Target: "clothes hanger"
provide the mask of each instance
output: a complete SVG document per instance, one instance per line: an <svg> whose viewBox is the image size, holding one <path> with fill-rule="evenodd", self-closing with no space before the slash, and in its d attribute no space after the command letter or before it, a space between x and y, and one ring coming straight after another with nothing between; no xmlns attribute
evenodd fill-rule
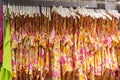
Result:
<svg viewBox="0 0 120 80"><path fill-rule="evenodd" d="M39 6L37 8L39 18L41 15Z"/></svg>
<svg viewBox="0 0 120 80"><path fill-rule="evenodd" d="M19 8L19 14L22 15L22 5L20 5Z"/></svg>
<svg viewBox="0 0 120 80"><path fill-rule="evenodd" d="M99 11L105 16L111 20L112 20L112 17L108 14L107 14L105 10L101 9Z"/></svg>
<svg viewBox="0 0 120 80"><path fill-rule="evenodd" d="M61 6L60 6L56 8L56 12L63 17L65 17L64 11L65 12L63 9L65 9Z"/></svg>
<svg viewBox="0 0 120 80"><path fill-rule="evenodd" d="M117 10L110 10L110 8L107 12L118 19L119 19L119 14Z"/></svg>
<svg viewBox="0 0 120 80"><path fill-rule="evenodd" d="M50 22L51 20L51 12L49 11L51 11L49 6L48 9L48 15Z"/></svg>
<svg viewBox="0 0 120 80"><path fill-rule="evenodd" d="M42 14L45 16L45 11L44 7L41 7Z"/></svg>
<svg viewBox="0 0 120 80"><path fill-rule="evenodd" d="M68 9L67 8L63 8L63 11L64 17L67 17L68 12L67 11Z"/></svg>
<svg viewBox="0 0 120 80"><path fill-rule="evenodd" d="M100 10L99 11L101 14L104 20L105 18L106 20L105 12Z"/></svg>
<svg viewBox="0 0 120 80"><path fill-rule="evenodd" d="M107 17L103 15L102 12L101 13L99 9L96 9L96 10L98 17L97 18L107 19L105 18Z"/></svg>
<svg viewBox="0 0 120 80"><path fill-rule="evenodd" d="M91 17L93 18L97 18L97 14L94 9L91 9Z"/></svg>
<svg viewBox="0 0 120 80"><path fill-rule="evenodd" d="M77 10L72 8L71 6L69 10L71 14L74 18L78 17L76 18L80 19L80 15L76 14L77 12Z"/></svg>
<svg viewBox="0 0 120 80"><path fill-rule="evenodd" d="M54 8L54 11L63 17L66 17L66 10L61 6Z"/></svg>
<svg viewBox="0 0 120 80"><path fill-rule="evenodd" d="M31 16L30 11L30 7L28 5L27 8L27 14L30 18Z"/></svg>
<svg viewBox="0 0 120 80"><path fill-rule="evenodd" d="M18 7L18 17L20 17L20 4Z"/></svg>

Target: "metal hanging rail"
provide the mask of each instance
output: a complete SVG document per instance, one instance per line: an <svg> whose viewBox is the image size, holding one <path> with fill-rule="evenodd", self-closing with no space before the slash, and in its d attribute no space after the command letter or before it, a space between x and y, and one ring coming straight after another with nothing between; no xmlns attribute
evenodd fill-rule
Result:
<svg viewBox="0 0 120 80"><path fill-rule="evenodd" d="M8 3L12 5L18 5L31 6L44 6L48 7L55 6L71 7L79 7L77 6L83 7L87 5L93 7L95 7L91 5L96 4L96 5L99 4L105 4L106 3L106 1L80 1L76 2L64 1L52 1L38 0L3 0L4 5L5 4L9 4ZM117 4L115 5L120 4L120 2L116 1L108 1L107 0L107 4L108 3Z"/></svg>

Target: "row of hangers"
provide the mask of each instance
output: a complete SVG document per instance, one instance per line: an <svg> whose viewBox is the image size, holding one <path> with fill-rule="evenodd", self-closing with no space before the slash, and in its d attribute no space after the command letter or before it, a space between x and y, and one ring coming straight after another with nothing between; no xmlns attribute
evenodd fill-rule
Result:
<svg viewBox="0 0 120 80"><path fill-rule="evenodd" d="M9 5L9 3L6 7L6 5L3 6L3 12L6 16L7 6L8 7L10 15L11 15L11 18L13 18L13 17L22 15L26 16L28 15L30 17L34 17L36 15L41 16L41 12L44 16L49 17L51 18L51 14L54 10L56 12L63 17L68 17L68 18L72 16L74 18L80 18L80 15L85 16L90 16L94 18L100 18L107 19L107 18L111 20L112 20L112 19L111 15L117 18L118 20L120 16L120 15L117 10L112 10L96 9L86 9L85 7L79 8L81 7L77 7L76 9L71 8L73 7L67 8L61 6L57 7L53 6L52 9L50 7L46 7L32 6L23 6Z"/></svg>

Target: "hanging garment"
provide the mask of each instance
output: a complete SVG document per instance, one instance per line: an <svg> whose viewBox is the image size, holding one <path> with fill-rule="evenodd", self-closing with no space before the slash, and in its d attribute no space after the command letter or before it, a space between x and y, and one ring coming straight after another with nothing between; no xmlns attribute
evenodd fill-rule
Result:
<svg viewBox="0 0 120 80"><path fill-rule="evenodd" d="M3 43L2 40L3 42L2 37L3 39L2 34L2 27L0 27L0 63L2 63L3 57Z"/></svg>
<svg viewBox="0 0 120 80"><path fill-rule="evenodd" d="M5 40L3 46L3 53L4 51L3 57L3 61L2 65L0 69L0 80L12 80L12 70L11 57L11 47L10 43L11 39L10 30L10 21L8 16L8 20L6 22L6 33ZM6 14L9 15L9 13Z"/></svg>
<svg viewBox="0 0 120 80"><path fill-rule="evenodd" d="M12 75L13 79L28 80L104 80L108 79L113 80L117 79L116 76L118 72L118 67L119 61L117 65L116 47L120 41L120 38L118 38L118 33L119 33L115 19L113 16L112 20L108 19L104 19L100 17L98 18L94 18L90 16L85 16L81 14L79 14L80 18L73 16L68 17L64 15L60 15L60 13L56 12L57 9L50 14L52 17L51 21L48 16L44 16L42 12L40 16L34 13L31 18L31 15L27 16L20 14L17 16L13 14L10 20L11 34L12 38L11 42L12 52ZM69 14L73 15L71 11ZM118 79L120 78L117 75Z"/></svg>
<svg viewBox="0 0 120 80"><path fill-rule="evenodd" d="M3 9L1 5L0 8L0 63L2 63L3 57L3 35L2 37L3 33L2 35L3 31L2 33L3 27L3 11L2 13Z"/></svg>

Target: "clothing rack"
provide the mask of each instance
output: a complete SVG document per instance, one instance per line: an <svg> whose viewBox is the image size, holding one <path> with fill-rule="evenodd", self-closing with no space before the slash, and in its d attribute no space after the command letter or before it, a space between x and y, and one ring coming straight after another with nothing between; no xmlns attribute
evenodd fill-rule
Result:
<svg viewBox="0 0 120 80"><path fill-rule="evenodd" d="M32 6L44 6L48 7L55 6L71 7L79 7L77 6L84 7L88 7L95 8L97 7L92 5L95 4L97 4L95 5L100 4L106 4L106 2L108 3L117 4L115 5L120 4L118 1L82 1L77 2L73 1L75 2L67 1L53 1L39 0L3 0L4 5L5 4L9 4L8 3L12 5L20 5L29 6L27 5Z"/></svg>

